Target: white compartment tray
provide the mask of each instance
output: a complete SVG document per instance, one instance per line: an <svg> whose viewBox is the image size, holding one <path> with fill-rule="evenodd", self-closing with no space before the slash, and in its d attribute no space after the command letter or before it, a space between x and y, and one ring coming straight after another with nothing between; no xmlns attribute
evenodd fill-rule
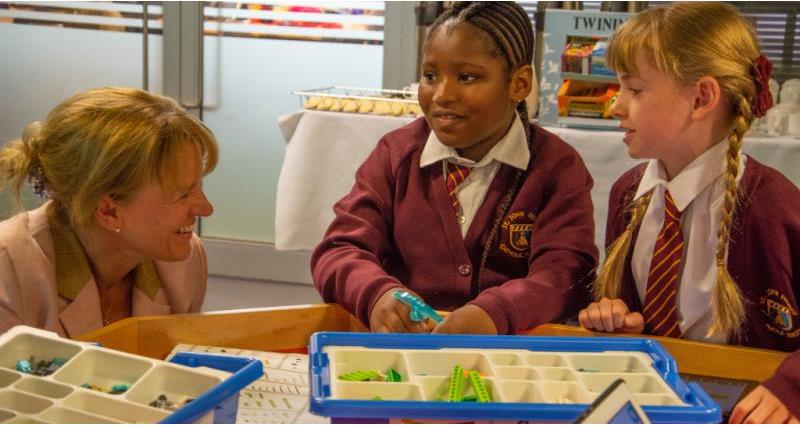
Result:
<svg viewBox="0 0 800 426"><path fill-rule="evenodd" d="M481 374L494 402L511 402L569 404L589 404L617 378L624 378L638 399L649 405L686 406L651 366L653 361L649 355L639 352L610 351L597 353L577 352L540 352L525 350L468 350L458 349L416 350L372 349L365 347L329 346L324 349L330 360L331 399L372 399L414 401L446 401L451 372L456 364L464 370L477 370ZM390 368L398 372L402 379L400 383L341 380L341 376L354 371L374 371L384 375Z"/></svg>
<svg viewBox="0 0 800 426"><path fill-rule="evenodd" d="M687 422L694 423L718 422L721 418L719 406L696 384L686 385L680 378L674 361L658 342L648 339L624 338L578 338L556 337L336 333L313 334L310 345L311 393L311 411L316 414L351 420L355 418L481 420L574 421L611 383L620 378L626 382L653 422ZM472 376L466 379L467 370Z"/></svg>
<svg viewBox="0 0 800 426"><path fill-rule="evenodd" d="M206 397L191 406L193 402L211 391L226 387L230 373L203 367L194 368L99 347L89 343L77 342L59 337L54 333L24 326L17 326L0 336L0 423L157 423L187 408L191 411L210 411L214 406L203 408L197 405L206 402ZM39 371L42 375L35 374L36 364L42 359L48 364L55 358L64 363L53 371ZM33 373L26 372L20 361L29 360L33 357ZM175 404L171 407L154 403L160 396Z"/></svg>

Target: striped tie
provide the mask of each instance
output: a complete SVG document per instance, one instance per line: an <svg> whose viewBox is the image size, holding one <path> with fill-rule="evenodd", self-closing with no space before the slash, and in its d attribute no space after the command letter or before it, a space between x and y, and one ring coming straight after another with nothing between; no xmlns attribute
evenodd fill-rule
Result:
<svg viewBox="0 0 800 426"><path fill-rule="evenodd" d="M461 209L460 204L456 195L456 189L467 177L471 173L471 168L465 166L461 166L455 163L447 162L447 169L448 171L446 181L446 187L457 218L458 223L464 223L465 219L461 213Z"/></svg>
<svg viewBox="0 0 800 426"><path fill-rule="evenodd" d="M642 312L649 333L657 335L672 337L680 337L681 332L678 326L676 307L680 265L683 248L683 240L680 223L680 212L670 194L666 190L665 195L665 207L663 228L658 236L651 261L645 297L645 305Z"/></svg>

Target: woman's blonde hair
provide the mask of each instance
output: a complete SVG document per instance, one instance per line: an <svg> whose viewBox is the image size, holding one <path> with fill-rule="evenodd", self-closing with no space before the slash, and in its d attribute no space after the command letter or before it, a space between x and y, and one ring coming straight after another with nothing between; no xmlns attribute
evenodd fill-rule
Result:
<svg viewBox="0 0 800 426"><path fill-rule="evenodd" d="M726 191L716 249L717 280L712 297L713 322L707 335L720 334L737 338L745 314L743 296L738 286L727 270L727 253L737 198L737 176L739 172L739 157L743 136L754 118L750 106L756 94L756 88L751 72L755 60L761 54L752 26L732 6L719 2L692 2L645 10L633 17L620 27L610 40L607 51L607 60L610 67L619 73L637 75L636 60L638 54L643 54L654 68L672 77L683 86L692 85L705 75L716 79L727 100L731 127L723 184ZM628 209L631 219L625 230L608 249L607 257L595 283L595 297L618 297L626 258L630 249L633 233L640 223L649 204L651 193L632 201Z"/></svg>
<svg viewBox="0 0 800 426"><path fill-rule="evenodd" d="M20 188L29 179L39 193L43 192L55 202L58 208L64 209L74 226L83 227L91 223L94 208L103 196L107 195L121 202L125 201L136 191L147 183L156 182L165 188L175 184L175 169L180 164L178 157L185 154L186 143L197 146L203 160L203 176L215 169L218 158L218 145L212 133L200 120L189 114L174 101L166 97L130 88L104 87L79 93L62 102L49 113L43 123L33 122L24 130L22 139L10 142L0 150L0 187L11 184L16 198L20 200Z"/></svg>

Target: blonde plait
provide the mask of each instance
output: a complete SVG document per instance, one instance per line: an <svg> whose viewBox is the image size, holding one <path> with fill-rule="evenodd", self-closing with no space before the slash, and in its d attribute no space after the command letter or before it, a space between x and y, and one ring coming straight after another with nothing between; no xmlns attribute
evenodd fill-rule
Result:
<svg viewBox="0 0 800 426"><path fill-rule="evenodd" d="M634 232L641 222L649 205L652 194L651 190L629 204L628 211L631 218L624 231L607 249L607 254L603 266L598 274L593 287L595 298L598 300L604 297L611 299L619 298L621 284L624 272L625 262L631 246Z"/></svg>
<svg viewBox="0 0 800 426"><path fill-rule="evenodd" d="M716 252L717 281L712 296L712 324L708 331L707 336L718 334L730 336L737 340L740 336L741 326L745 318L745 314L743 294L734 279L730 276L727 266L727 254L737 201L738 189L737 177L739 173L739 162L743 136L747 131L752 120L749 101L744 96L739 96L737 104L739 114L734 119L734 128L729 137L729 143L726 161L726 168L723 178L725 193Z"/></svg>

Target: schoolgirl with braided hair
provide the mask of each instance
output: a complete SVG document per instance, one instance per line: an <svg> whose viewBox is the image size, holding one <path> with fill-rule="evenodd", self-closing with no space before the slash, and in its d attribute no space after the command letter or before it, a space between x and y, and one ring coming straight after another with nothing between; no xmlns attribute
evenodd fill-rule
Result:
<svg viewBox="0 0 800 426"><path fill-rule="evenodd" d="M433 23L424 47L418 99L426 116L384 136L357 172L353 190L333 207L337 215L311 258L314 283L326 302L338 302L376 332L511 333L574 314L588 302L588 282L597 261L597 250L592 241L594 227L590 192L593 182L579 155L561 139L528 121L525 101L534 81L532 66L534 35L527 12L513 2L458 3ZM411 291L436 309L452 311L440 326L410 320L408 307L392 297L395 291Z"/></svg>
<svg viewBox="0 0 800 426"><path fill-rule="evenodd" d="M606 58L621 80L621 91L612 108L625 132L624 140L632 157L651 159L625 173L611 189L607 227L607 257L594 285L596 301L581 311L578 318L584 327L604 331L640 332L712 342L729 343L788 351L800 350L800 190L780 173L741 153L743 137L754 117L761 117L773 103L767 85L772 65L761 53L752 27L730 4L697 2L646 10L627 21L610 39ZM731 422L782 423L800 418L800 352L793 353L774 375L738 404L731 416Z"/></svg>

